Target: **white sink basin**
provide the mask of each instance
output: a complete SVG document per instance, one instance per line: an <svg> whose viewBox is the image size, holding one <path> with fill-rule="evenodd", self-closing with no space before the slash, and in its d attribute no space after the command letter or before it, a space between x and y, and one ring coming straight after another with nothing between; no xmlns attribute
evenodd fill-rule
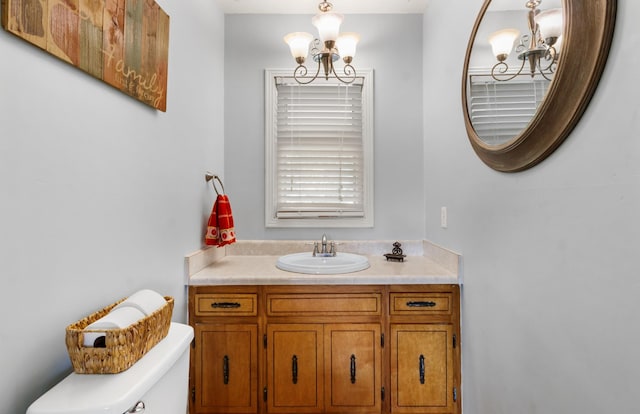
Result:
<svg viewBox="0 0 640 414"><path fill-rule="evenodd" d="M291 272L307 274L338 274L355 272L363 270L369 267L368 259L364 256L348 253L343 253L339 252L334 256L327 257L315 256L308 252L285 255L278 258L276 265L279 269Z"/></svg>

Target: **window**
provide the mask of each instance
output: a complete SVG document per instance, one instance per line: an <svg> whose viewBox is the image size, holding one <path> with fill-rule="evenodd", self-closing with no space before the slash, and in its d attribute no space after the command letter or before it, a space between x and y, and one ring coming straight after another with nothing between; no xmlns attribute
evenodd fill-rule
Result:
<svg viewBox="0 0 640 414"><path fill-rule="evenodd" d="M489 75L471 75L469 109L473 126L479 138L486 143L492 145L499 145L510 141L524 130L537 111L538 106L543 100L549 85L550 81L537 74L533 79L528 74L519 76L509 81L496 81Z"/></svg>
<svg viewBox="0 0 640 414"><path fill-rule="evenodd" d="M359 73L354 83L347 85L331 79L327 80L319 79L307 85L300 85L291 76L291 70L267 70L265 77L265 153L266 177L265 206L267 227L373 227L373 183L372 80L373 74L371 70Z"/></svg>

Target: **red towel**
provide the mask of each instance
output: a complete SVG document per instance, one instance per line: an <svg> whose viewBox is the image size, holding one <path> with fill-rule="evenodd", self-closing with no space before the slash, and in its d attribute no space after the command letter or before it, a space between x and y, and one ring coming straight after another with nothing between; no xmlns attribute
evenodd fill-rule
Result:
<svg viewBox="0 0 640 414"><path fill-rule="evenodd" d="M213 206L211 214L208 222L207 233L205 237L205 241L206 245L214 245L220 247L232 243L236 241L233 219L231 208L228 197L223 194L217 196L217 198Z"/></svg>

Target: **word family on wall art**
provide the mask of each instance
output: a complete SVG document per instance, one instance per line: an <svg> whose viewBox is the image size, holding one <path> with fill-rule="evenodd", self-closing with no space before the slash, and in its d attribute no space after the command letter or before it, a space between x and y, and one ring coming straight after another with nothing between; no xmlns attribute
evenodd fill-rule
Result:
<svg viewBox="0 0 640 414"><path fill-rule="evenodd" d="M166 100L169 36L169 17L154 0L1 0L2 25L5 30L35 45L144 103L162 111L166 111Z"/></svg>

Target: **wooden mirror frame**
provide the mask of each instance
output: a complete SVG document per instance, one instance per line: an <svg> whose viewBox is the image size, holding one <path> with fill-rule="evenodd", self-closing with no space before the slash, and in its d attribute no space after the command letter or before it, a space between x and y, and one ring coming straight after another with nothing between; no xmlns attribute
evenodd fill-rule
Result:
<svg viewBox="0 0 640 414"><path fill-rule="evenodd" d="M478 137L469 117L467 91L468 67L472 49L478 29L492 0L485 0L475 23L466 52L462 83L462 101L466 130L473 149L482 161L493 169L504 172L515 172L525 170L539 163L551 154L566 138L582 116L595 90L604 68L613 36L616 10L616 0L563 0L564 27L562 53L556 72L545 97L527 127L511 141L501 145L492 146L485 143Z"/></svg>

